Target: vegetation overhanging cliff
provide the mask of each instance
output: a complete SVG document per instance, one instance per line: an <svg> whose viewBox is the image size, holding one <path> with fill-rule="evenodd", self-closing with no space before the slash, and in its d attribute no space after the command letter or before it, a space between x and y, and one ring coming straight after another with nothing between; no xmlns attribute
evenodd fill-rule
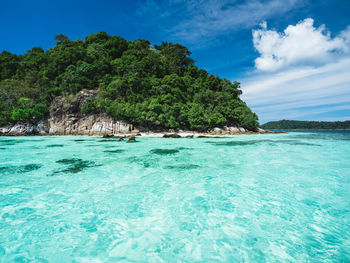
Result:
<svg viewBox="0 0 350 263"><path fill-rule="evenodd" d="M80 90L98 90L97 95L87 99L81 107L76 109L80 115L100 114L105 113L117 120L121 120L133 124L153 128L178 128L200 130L227 125L240 126L250 130L255 130L258 126L258 118L239 97L242 93L238 82L232 82L226 79L222 79L194 65L194 61L189 57L191 53L183 45L164 42L160 45L151 46L148 40L140 40L128 41L118 36L111 36L103 32L87 35L85 40L70 40L64 35L55 36L56 46L46 51L39 47L35 47L29 50L23 55L17 55L4 51L0 55L0 125L18 122L37 122L48 117L49 113L55 110L54 102L56 97L60 96L65 98L74 97Z"/></svg>

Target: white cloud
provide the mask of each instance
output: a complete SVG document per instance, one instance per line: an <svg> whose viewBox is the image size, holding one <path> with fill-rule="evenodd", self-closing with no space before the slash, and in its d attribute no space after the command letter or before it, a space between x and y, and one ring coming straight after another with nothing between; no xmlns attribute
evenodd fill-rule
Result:
<svg viewBox="0 0 350 263"><path fill-rule="evenodd" d="M152 21L162 30L172 35L172 37L178 40L189 43L208 40L221 35L226 35L239 29L245 28L249 28L256 25L261 21L277 15L282 15L292 9L300 6L304 2L301 0L269 0L265 1L261 0L248 0L240 3L234 0L169 0L158 2L154 0L149 0L135 12L139 15L145 17L149 16Z"/></svg>
<svg viewBox="0 0 350 263"><path fill-rule="evenodd" d="M261 29L253 30L253 42L254 46L260 55L255 61L255 65L258 70L265 71L275 71L287 66L298 65L322 65L333 60L341 54L349 52L350 32L350 27L342 32L337 36L333 38L323 25L317 28L313 26L314 20L310 18L307 18L295 25L290 25L281 33L274 30L267 30L267 25L265 21L261 26Z"/></svg>
<svg viewBox="0 0 350 263"><path fill-rule="evenodd" d="M289 119L333 119L346 119L350 114L350 25L338 35L332 38L330 32L325 31L325 25L315 29L312 19L308 18L295 25L290 25L281 33L267 29L266 23L262 24L260 30L253 30L253 42L260 55L255 61L256 70L242 80L243 98L259 116L262 123L270 120Z"/></svg>
<svg viewBox="0 0 350 263"><path fill-rule="evenodd" d="M289 119L320 119L316 115L338 111L344 111L345 116L349 116L350 112L350 58L349 56L318 67L307 67L303 66L296 68L289 68L279 72L261 73L256 72L242 81L243 96L242 97L260 117L262 123L270 120ZM341 116L334 119L344 119Z"/></svg>

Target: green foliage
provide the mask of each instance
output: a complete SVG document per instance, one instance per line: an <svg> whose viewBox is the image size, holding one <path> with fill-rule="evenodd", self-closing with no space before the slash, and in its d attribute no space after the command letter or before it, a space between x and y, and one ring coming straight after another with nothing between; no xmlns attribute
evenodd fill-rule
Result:
<svg viewBox="0 0 350 263"><path fill-rule="evenodd" d="M345 121L341 122L341 121L330 122L322 121L307 121L287 120L282 120L278 121L274 121L266 123L260 126L264 129L276 129L280 130L287 129L350 129L350 121Z"/></svg>
<svg viewBox="0 0 350 263"><path fill-rule="evenodd" d="M82 106L81 109L81 113L88 114L96 113L98 111L97 108L97 103L95 98L93 97L88 97Z"/></svg>
<svg viewBox="0 0 350 263"><path fill-rule="evenodd" d="M232 125L238 125L252 130L258 127L257 117L239 97L242 93L238 82L234 82L211 75L206 71L195 66L188 49L180 44L163 42L160 46L152 46L149 41L138 39L130 42L118 36L111 36L102 31L97 33L86 36L85 40L71 40L61 34L55 36L56 46L46 51L38 47L34 47L23 55L15 55L5 51L0 54L0 124L14 121L37 120L46 116L48 112L47 107L58 96L73 97L78 92L84 89L100 89L97 97L87 99L80 109L80 113L89 114L99 112L105 112L117 119L121 119L137 125L158 128L172 128L205 129L217 126Z"/></svg>
<svg viewBox="0 0 350 263"><path fill-rule="evenodd" d="M44 104L36 104L32 107L33 102L30 99L26 98L21 98L20 101L21 101L19 107L14 109L12 112L11 119L14 121L20 121L35 120L39 120L46 116L49 112L47 106Z"/></svg>

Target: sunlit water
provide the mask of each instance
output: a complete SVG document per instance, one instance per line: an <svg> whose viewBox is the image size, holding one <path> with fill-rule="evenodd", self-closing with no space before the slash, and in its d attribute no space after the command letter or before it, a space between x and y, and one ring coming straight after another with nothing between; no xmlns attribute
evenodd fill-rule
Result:
<svg viewBox="0 0 350 263"><path fill-rule="evenodd" d="M287 134L235 136L224 138L171 139L157 138L138 138L136 144L94 137L0 137L0 262L252 262L350 262L350 132L293 132Z"/></svg>

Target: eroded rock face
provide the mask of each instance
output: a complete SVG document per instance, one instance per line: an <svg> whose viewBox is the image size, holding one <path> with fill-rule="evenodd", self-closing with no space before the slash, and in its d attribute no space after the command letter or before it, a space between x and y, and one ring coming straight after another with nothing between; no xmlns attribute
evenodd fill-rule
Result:
<svg viewBox="0 0 350 263"><path fill-rule="evenodd" d="M56 118L51 118L46 121L41 121L37 124L25 123L17 123L12 126L0 127L0 135L49 135L98 135L136 132L139 130L134 130L134 126L122 121L116 121L104 114L98 115L78 116L71 116L63 115Z"/></svg>
<svg viewBox="0 0 350 263"><path fill-rule="evenodd" d="M32 135L36 134L45 135L98 135L122 133L138 132L138 130L134 130L134 126L122 121L117 121L105 114L92 114L86 115L81 113L81 109L86 100L90 97L94 97L98 95L98 91L94 90L85 90L80 92L74 97L65 98L61 96L57 97L52 103L51 107L50 116L48 120L33 124L28 122L26 123L16 123L15 125L2 127L0 129L0 135Z"/></svg>
<svg viewBox="0 0 350 263"><path fill-rule="evenodd" d="M17 124L13 126L9 132L9 134L17 135L24 134L33 134L35 129L34 130L34 125L27 123L17 123Z"/></svg>
<svg viewBox="0 0 350 263"><path fill-rule="evenodd" d="M130 133L134 129L133 125L120 121L116 121L105 114L94 114L86 115L79 113L83 105L88 98L97 96L97 90L85 90L78 93L75 98L69 99L61 97L57 97L53 103L52 110L50 114L49 125L49 135L99 135L121 133Z"/></svg>
<svg viewBox="0 0 350 263"><path fill-rule="evenodd" d="M2 127L0 129L0 135L9 135L13 136L28 135L32 135L39 134L43 135L48 134L49 129L48 127L48 123L44 121L40 121L40 122L36 124L30 123L25 123L19 122L12 126L8 126Z"/></svg>
<svg viewBox="0 0 350 263"><path fill-rule="evenodd" d="M228 127L229 126L224 126L223 128L219 128L217 127L211 130L210 132L215 134L217 135L219 135L224 134L222 135L229 134L239 134L248 132L249 131L241 127L232 126Z"/></svg>
<svg viewBox="0 0 350 263"><path fill-rule="evenodd" d="M221 128L215 127L213 130L214 133L218 133L219 134L223 132L223 130Z"/></svg>
<svg viewBox="0 0 350 263"><path fill-rule="evenodd" d="M227 126L224 127L225 131L227 131L233 133L238 133L241 131L236 127L235 126L229 127L225 127Z"/></svg>
<svg viewBox="0 0 350 263"><path fill-rule="evenodd" d="M48 123L44 121L40 121L34 128L35 132L39 134L44 135L48 134L49 130L49 128Z"/></svg>

